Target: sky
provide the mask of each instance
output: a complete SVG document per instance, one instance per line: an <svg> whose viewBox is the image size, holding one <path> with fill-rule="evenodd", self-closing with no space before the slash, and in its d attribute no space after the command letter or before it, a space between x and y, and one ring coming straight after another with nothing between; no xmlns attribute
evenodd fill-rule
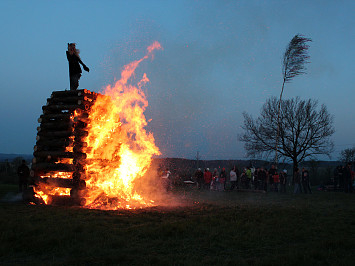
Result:
<svg viewBox="0 0 355 266"><path fill-rule="evenodd" d="M111 1L29 1L1 0L0 8L1 41L0 82L0 153L13 153L32 154L38 125L37 120L42 113L42 107L53 91L69 89L68 64L65 53L68 42L76 42L83 62L90 68L90 73L84 72L80 80L79 89L85 88L97 92L120 78L120 72L123 66L144 56L148 46L158 40L164 50L155 51L153 60L144 60L137 71L138 78L145 72L150 81L144 88L149 104L145 114L149 123L147 129L153 133L163 157L173 157L194 159L198 151L202 160L219 159L246 159L244 144L237 139L242 133L243 111L257 117L267 98L280 95L282 83L282 57L287 45L294 35L300 34L312 39L309 50L310 59L306 74L296 77L285 86L283 99L299 96L303 99L316 99L320 104L325 104L334 118L335 133L332 138L336 147L331 159L338 159L340 150L355 147L355 84L355 54L353 46L355 42L355 1L328 1L324 0L304 1L255 1L251 0L239 1L147 0Z"/></svg>

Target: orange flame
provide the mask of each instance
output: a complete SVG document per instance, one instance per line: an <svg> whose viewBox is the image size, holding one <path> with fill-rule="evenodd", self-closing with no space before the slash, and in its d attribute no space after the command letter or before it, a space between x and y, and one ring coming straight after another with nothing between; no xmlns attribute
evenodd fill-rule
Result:
<svg viewBox="0 0 355 266"><path fill-rule="evenodd" d="M144 176L150 165L152 160L152 156L160 154L159 148L155 145L155 140L153 135L145 130L147 123L144 112L149 104L144 93L140 88L149 81L145 73L136 86L127 83L134 74L136 69L142 61L152 56L153 51L157 49L162 49L158 42L155 42L147 48L147 54L142 58L132 62L124 67L121 74L121 79L116 82L114 86L108 85L103 92L104 96L99 95L91 109L89 116L90 120L89 134L86 141L88 146L86 170L87 182L86 206L90 208L112 209L123 208L133 208L152 205L151 201L145 199L135 191L135 182Z"/></svg>

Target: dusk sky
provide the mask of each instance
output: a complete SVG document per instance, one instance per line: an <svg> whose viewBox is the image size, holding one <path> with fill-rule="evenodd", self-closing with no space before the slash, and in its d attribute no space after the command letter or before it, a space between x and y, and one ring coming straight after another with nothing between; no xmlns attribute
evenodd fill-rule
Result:
<svg viewBox="0 0 355 266"><path fill-rule="evenodd" d="M1 0L0 7L1 43L0 78L1 82L0 115L1 119L0 142L0 153L18 153L31 154L36 141L38 118L42 113L42 107L53 91L69 89L68 64L65 53L68 42L76 42L83 62L90 68L90 73L84 72L79 87L98 92L120 78L120 72L123 66L144 56L149 45L158 40L164 49L154 52L154 59L144 60L137 70L137 79L145 72L150 80L145 89L149 103L146 113L147 120L151 119L148 128L154 135L163 157L176 157L193 159L199 150L202 159L246 159L243 144L237 140L242 131L243 111L256 117L267 98L280 95L282 81L282 57L286 47L296 33L312 39L309 50L310 62L307 66L307 74L296 77L285 88L283 99L299 96L303 99L312 98L327 106L329 113L334 116L335 133L333 137L335 149L332 159L338 159L340 150L355 147L355 27L355 1L311 1L251 1L191 1L174 0L110 1L31 1Z"/></svg>

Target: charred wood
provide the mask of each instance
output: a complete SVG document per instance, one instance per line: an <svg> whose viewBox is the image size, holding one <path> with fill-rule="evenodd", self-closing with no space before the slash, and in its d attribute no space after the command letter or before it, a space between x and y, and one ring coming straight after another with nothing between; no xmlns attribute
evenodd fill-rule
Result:
<svg viewBox="0 0 355 266"><path fill-rule="evenodd" d="M37 163L32 165L32 169L36 171L58 171L69 172L73 172L76 170L77 170L75 166L71 164L57 163Z"/></svg>
<svg viewBox="0 0 355 266"><path fill-rule="evenodd" d="M66 196L60 196L56 195L54 196L50 196L50 201L52 205L69 206L84 206L86 201L85 198L76 197Z"/></svg>
<svg viewBox="0 0 355 266"><path fill-rule="evenodd" d="M69 121L71 120L71 115L73 114L67 113L59 113L57 114L42 114L38 120L39 123L46 122L48 122Z"/></svg>
<svg viewBox="0 0 355 266"><path fill-rule="evenodd" d="M37 181L38 184L43 183L49 186L54 187L73 188L81 189L85 189L86 187L86 182L83 180L76 180L63 178L43 177L39 177Z"/></svg>
<svg viewBox="0 0 355 266"><path fill-rule="evenodd" d="M80 95L82 96L58 97L48 98L47 101L47 105L52 104L74 104L89 103L93 101L94 100L90 97L86 97L88 96Z"/></svg>
<svg viewBox="0 0 355 266"><path fill-rule="evenodd" d="M88 123L84 121L77 120L76 122L75 120L75 128L84 129L88 128Z"/></svg>
<svg viewBox="0 0 355 266"><path fill-rule="evenodd" d="M47 138L43 136L38 139L38 140L35 147L35 151L38 150L42 149L43 150L47 150L51 148L64 148L73 144L74 142L74 140L73 139L69 137L65 138L57 138L55 139L51 138ZM80 145L84 146L86 145L87 147L87 144L81 143Z"/></svg>
<svg viewBox="0 0 355 266"><path fill-rule="evenodd" d="M88 135L88 131L80 129L75 129L74 134L74 136L79 138L80 139L84 138L82 137L87 137Z"/></svg>
<svg viewBox="0 0 355 266"><path fill-rule="evenodd" d="M56 91L52 92L51 96L52 98L59 97L63 97L80 96L85 96L92 99L97 97L97 93L89 91L90 90L82 89L84 90L66 91Z"/></svg>
<svg viewBox="0 0 355 266"><path fill-rule="evenodd" d="M72 112L76 109L90 110L90 105L88 104L83 104L79 105L75 104L76 105L54 105L42 106L42 109L45 114L49 113L58 113L63 111L67 111Z"/></svg>
<svg viewBox="0 0 355 266"><path fill-rule="evenodd" d="M57 162L57 160L49 157L50 158L46 157L35 157L32 159L32 163L34 164L43 163L53 163L53 164Z"/></svg>
<svg viewBox="0 0 355 266"><path fill-rule="evenodd" d="M74 172L72 176L73 180L84 180L86 179L86 175L82 172Z"/></svg>
<svg viewBox="0 0 355 266"><path fill-rule="evenodd" d="M58 120L60 121L51 121L43 122L41 123L38 131L47 130L68 130L72 128L73 124L73 123L71 120L67 121L62 121Z"/></svg>
<svg viewBox="0 0 355 266"><path fill-rule="evenodd" d="M56 131L40 131L37 136L41 137L52 138L64 138L68 137L73 136L74 133L71 128L70 130Z"/></svg>
<svg viewBox="0 0 355 266"><path fill-rule="evenodd" d="M73 147L73 152L76 153L87 153L88 151L87 147L81 146L79 146L77 145Z"/></svg>
<svg viewBox="0 0 355 266"><path fill-rule="evenodd" d="M73 158L84 159L87 157L85 153L64 152L52 151L37 151L32 154L36 157L54 158L52 159L59 158Z"/></svg>

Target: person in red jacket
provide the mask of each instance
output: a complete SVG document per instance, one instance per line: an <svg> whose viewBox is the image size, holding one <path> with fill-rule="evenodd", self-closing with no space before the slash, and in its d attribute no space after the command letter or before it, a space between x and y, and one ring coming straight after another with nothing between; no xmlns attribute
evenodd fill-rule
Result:
<svg viewBox="0 0 355 266"><path fill-rule="evenodd" d="M206 189L210 189L210 185L212 180L212 174L209 170L209 168L206 168L204 174L204 188Z"/></svg>
<svg viewBox="0 0 355 266"><path fill-rule="evenodd" d="M278 187L280 182L279 173L276 171L273 176L273 188L274 192L278 192Z"/></svg>
<svg viewBox="0 0 355 266"><path fill-rule="evenodd" d="M66 51L66 55L69 63L69 67L70 85L70 90L75 90L78 88L79 84L79 80L81 76L82 71L80 66L79 63L82 65L85 71L89 72L89 68L82 62L79 55L80 51L76 48L76 44L74 43L68 43L68 51Z"/></svg>

